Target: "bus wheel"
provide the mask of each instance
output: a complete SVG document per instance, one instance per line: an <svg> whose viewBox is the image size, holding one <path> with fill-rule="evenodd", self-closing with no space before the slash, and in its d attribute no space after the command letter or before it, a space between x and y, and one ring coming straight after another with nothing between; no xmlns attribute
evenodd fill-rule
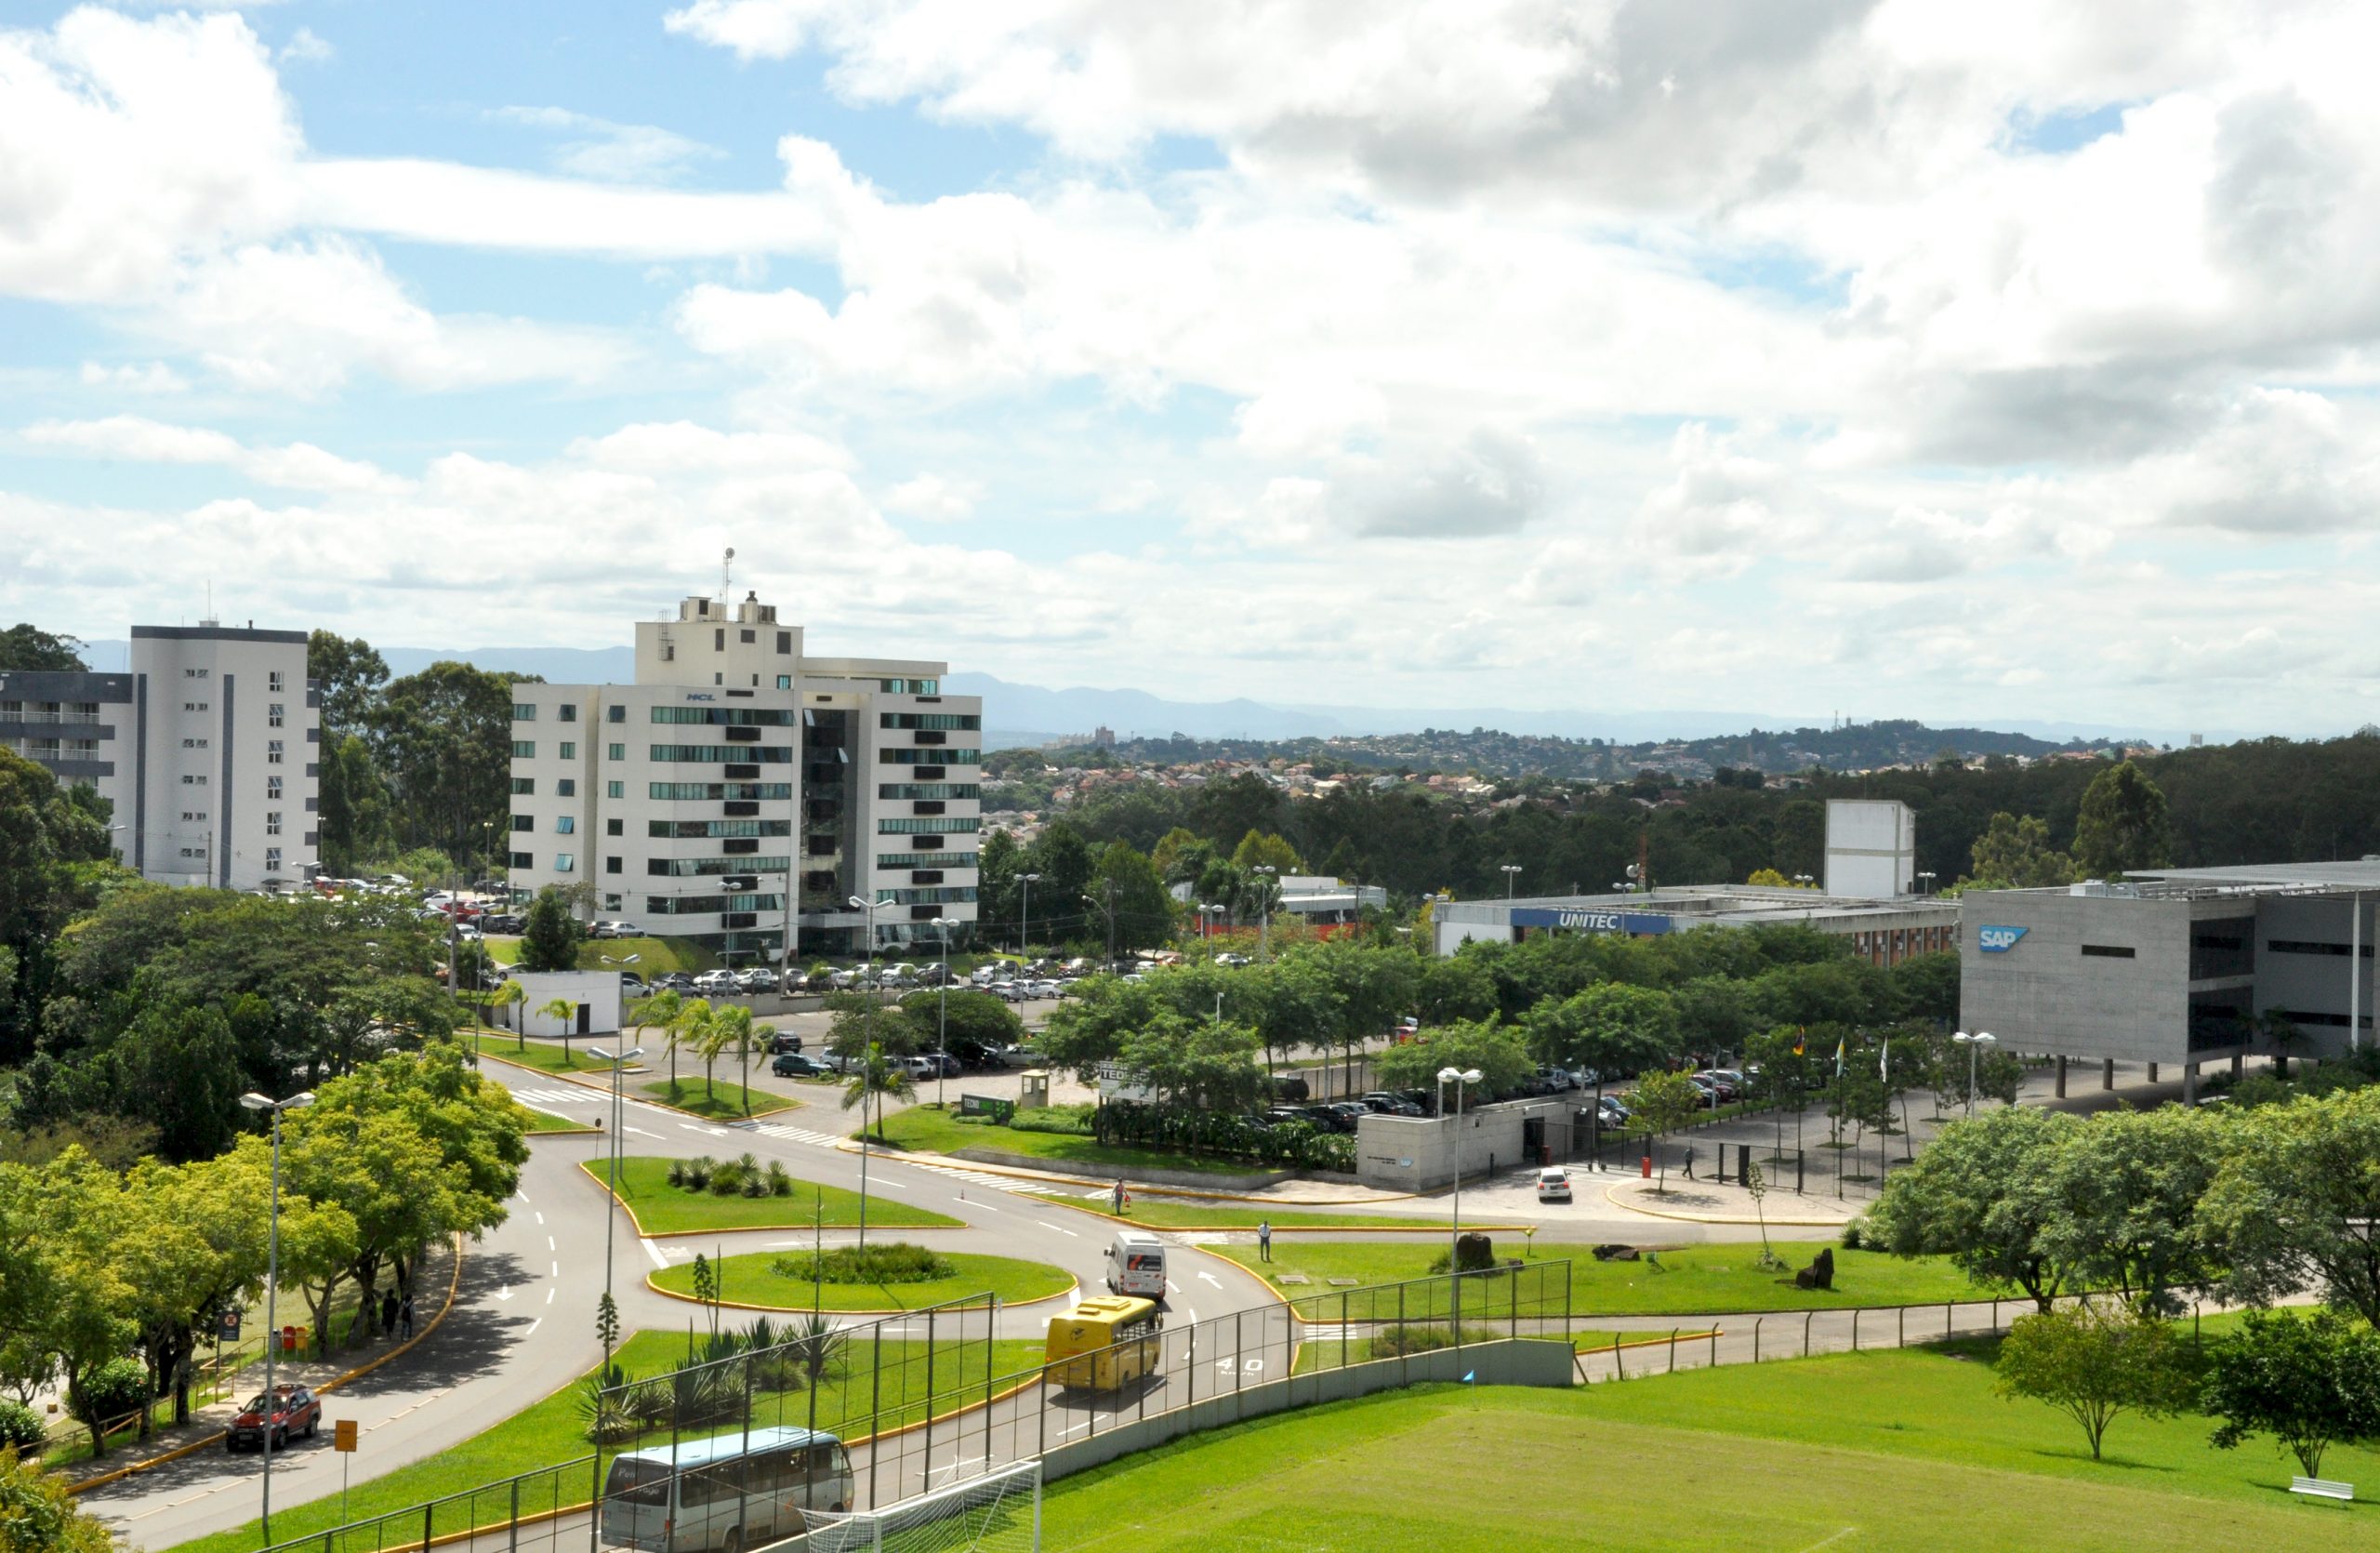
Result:
<svg viewBox="0 0 2380 1553"><path fill-rule="evenodd" d="M721 1546L721 1553L742 1553L743 1542L742 1528L731 1529Z"/></svg>

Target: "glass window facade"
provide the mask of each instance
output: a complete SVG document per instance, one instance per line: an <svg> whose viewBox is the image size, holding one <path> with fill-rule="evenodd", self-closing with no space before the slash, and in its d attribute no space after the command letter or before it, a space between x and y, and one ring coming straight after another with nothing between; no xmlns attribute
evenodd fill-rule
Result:
<svg viewBox="0 0 2380 1553"><path fill-rule="evenodd" d="M879 714L879 727L887 729L944 731L978 731L982 725L979 714L899 712L888 711Z"/></svg>
<svg viewBox="0 0 2380 1553"><path fill-rule="evenodd" d="M931 678L912 679L887 678L879 681L879 690L886 694L910 694L931 696L939 694L938 680Z"/></svg>
<svg viewBox="0 0 2380 1553"><path fill-rule="evenodd" d="M878 832L884 835L913 834L967 834L979 832L982 821L976 816L956 817L914 817L879 818Z"/></svg>
<svg viewBox="0 0 2380 1553"><path fill-rule="evenodd" d="M790 857L782 855L774 856L759 856L710 858L652 858L647 860L647 873L660 877L693 877L744 874L784 873L789 869Z"/></svg>
<svg viewBox="0 0 2380 1553"><path fill-rule="evenodd" d="M977 889L973 886L944 886L940 887L879 889L875 892L879 902L899 905L919 905L962 903L973 903L977 898Z"/></svg>
<svg viewBox="0 0 2380 1553"><path fill-rule="evenodd" d="M792 725L793 714L791 710L693 705L689 706L660 706L651 709L651 721L657 724L734 725L783 727Z"/></svg>
<svg viewBox="0 0 2380 1553"><path fill-rule="evenodd" d="M784 837L791 835L791 820L757 818L699 820L648 820L648 836L663 839Z"/></svg>
<svg viewBox="0 0 2380 1553"><path fill-rule="evenodd" d="M664 802L706 802L741 800L776 801L789 800L792 795L791 783L734 783L653 782L648 784L650 800Z"/></svg>
<svg viewBox="0 0 2380 1553"><path fill-rule="evenodd" d="M889 764L972 765L980 764L980 750L960 748L920 747L889 749L879 751L880 758Z"/></svg>
<svg viewBox="0 0 2380 1553"><path fill-rule="evenodd" d="M515 759L535 759L536 751L535 741L514 740L511 746L511 757Z"/></svg>
<svg viewBox="0 0 2380 1553"><path fill-rule="evenodd" d="M534 703L514 703L512 710L512 720L516 722L532 722L536 719L537 708Z"/></svg>
<svg viewBox="0 0 2380 1553"><path fill-rule="evenodd" d="M534 795L536 791L536 781L534 777L521 777L517 776L510 779L510 791L515 796Z"/></svg>
<svg viewBox="0 0 2380 1553"><path fill-rule="evenodd" d="M973 869L979 866L979 853L970 852L933 852L879 854L875 864L880 869Z"/></svg>
<svg viewBox="0 0 2380 1553"><path fill-rule="evenodd" d="M645 900L645 913L657 916L686 915L713 915L727 912L744 912L784 911L784 897L780 893L773 893L672 896L648 896Z"/></svg>
<svg viewBox="0 0 2380 1553"><path fill-rule="evenodd" d="M972 800L980 798L980 784L972 782L896 783L879 784L879 800Z"/></svg>
<svg viewBox="0 0 2380 1553"><path fill-rule="evenodd" d="M793 752L789 746L736 745L712 746L655 744L650 747L650 760L666 763L791 763Z"/></svg>

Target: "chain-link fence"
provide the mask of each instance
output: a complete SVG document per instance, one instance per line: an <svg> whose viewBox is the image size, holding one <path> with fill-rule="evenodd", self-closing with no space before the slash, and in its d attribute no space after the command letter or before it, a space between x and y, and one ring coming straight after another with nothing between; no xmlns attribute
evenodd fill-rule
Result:
<svg viewBox="0 0 2380 1553"><path fill-rule="evenodd" d="M592 1453L392 1512L275 1542L261 1553L391 1553L477 1539L470 1534L496 1528L496 1536L484 1546L508 1547L519 1553L566 1553L588 1546L584 1513L596 1460Z"/></svg>

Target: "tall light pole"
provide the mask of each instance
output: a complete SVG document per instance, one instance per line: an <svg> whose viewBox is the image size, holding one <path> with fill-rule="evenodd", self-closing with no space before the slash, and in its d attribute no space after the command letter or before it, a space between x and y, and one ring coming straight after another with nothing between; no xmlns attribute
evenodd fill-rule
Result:
<svg viewBox="0 0 2380 1553"><path fill-rule="evenodd" d="M1996 1038L1989 1032L1971 1033L1957 1030L1953 1035L1954 1042L1966 1046L1970 1056L1970 1079L1966 1100L1967 1116L1972 1117L1977 1090L1977 1057L1978 1050L1984 1045L1996 1043Z"/></svg>
<svg viewBox="0 0 2380 1553"><path fill-rule="evenodd" d="M937 1108L945 1108L945 1077L944 1068L947 1057L947 994L949 987L949 932L957 923L954 920L937 917L931 923L940 931L942 945L942 973L939 983L939 999L937 1060Z"/></svg>
<svg viewBox="0 0 2380 1553"><path fill-rule="evenodd" d="M1037 872L1026 872L1018 876L1023 888L1021 896L1020 962L1029 961L1029 909L1030 886L1042 877Z"/></svg>
<svg viewBox="0 0 2380 1553"><path fill-rule="evenodd" d="M848 898L850 907L866 913L868 987L867 1039L860 1070L863 1086L861 1102L860 1198L858 1245L865 1248L868 1157L868 1108L871 1092L876 1092L875 1075L876 1064L882 1060L874 1034L877 1009L880 1004L880 989L876 982L876 914L884 903L869 901L855 896Z"/></svg>
<svg viewBox="0 0 2380 1553"><path fill-rule="evenodd" d="M1277 879L1278 869L1276 865L1259 865L1252 868L1251 872L1262 877L1260 884L1260 960L1269 959L1269 917L1272 893Z"/></svg>
<svg viewBox="0 0 2380 1553"><path fill-rule="evenodd" d="M626 1065L645 1055L641 1046L627 1049L616 1056L602 1047L589 1048L588 1055L610 1066L613 1080L612 1092L611 1142L607 1179L614 1201L607 1205L604 1295L608 1302L613 1296L614 1229L617 1215L620 1136L624 1116L621 1085L622 1072ZM609 1323L605 1329L604 1374L608 1378L612 1350Z"/></svg>
<svg viewBox="0 0 2380 1553"><path fill-rule="evenodd" d="M1500 866L1500 869L1506 877L1508 904L1514 901L1517 878L1523 870L1522 865L1508 864Z"/></svg>
<svg viewBox="0 0 2380 1553"><path fill-rule="evenodd" d="M239 1098L243 1108L270 1112L271 1131L271 1201L269 1215L266 1347L266 1370L262 1427L261 1546L270 1546L271 1456L275 1448L274 1417L278 1399L275 1385L275 1357L281 1338L277 1321L277 1257L282 1114L285 1111L311 1106L315 1097L311 1092L302 1092L279 1101L251 1091Z"/></svg>
<svg viewBox="0 0 2380 1553"><path fill-rule="evenodd" d="M1460 1125L1464 1090L1467 1084L1481 1082L1483 1075L1480 1069L1458 1069L1449 1066L1439 1070L1436 1076L1438 1109L1444 1115L1444 1087L1449 1082L1456 1084L1455 1137L1453 1153L1454 1183L1449 1250L1449 1271L1454 1280L1452 1286L1458 1293L1454 1304L1454 1323L1459 1335L1459 1262L1456 1252L1460 1238L1460 1199L1462 1166Z"/></svg>

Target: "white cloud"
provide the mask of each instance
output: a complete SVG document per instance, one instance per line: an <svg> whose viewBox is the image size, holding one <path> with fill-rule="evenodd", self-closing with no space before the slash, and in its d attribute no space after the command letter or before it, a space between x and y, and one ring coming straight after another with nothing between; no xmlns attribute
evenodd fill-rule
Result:
<svg viewBox="0 0 2380 1553"><path fill-rule="evenodd" d="M277 63L310 63L328 60L337 54L334 46L309 28L301 25L290 36L275 56Z"/></svg>
<svg viewBox="0 0 2380 1553"><path fill-rule="evenodd" d="M33 446L64 450L101 458L152 463L220 465L270 486L320 492L377 492L402 489L403 484L368 464L339 458L307 443L252 448L218 431L167 424L135 417L118 416L97 420L40 422L23 429L21 439Z"/></svg>
<svg viewBox="0 0 2380 1553"><path fill-rule="evenodd" d="M884 504L889 511L930 520L947 522L966 518L973 512L984 493L980 482L955 480L927 471L894 486L885 494Z"/></svg>
<svg viewBox="0 0 2380 1553"><path fill-rule="evenodd" d="M81 382L86 387L104 388L144 395L176 394L188 392L189 382L163 362L107 364L86 361L82 364L79 375Z"/></svg>
<svg viewBox="0 0 2380 1553"><path fill-rule="evenodd" d="M654 126L620 123L556 107L511 106L493 111L491 117L563 135L554 159L556 169L569 176L621 182L666 182L702 162L719 160L726 154L716 147Z"/></svg>

